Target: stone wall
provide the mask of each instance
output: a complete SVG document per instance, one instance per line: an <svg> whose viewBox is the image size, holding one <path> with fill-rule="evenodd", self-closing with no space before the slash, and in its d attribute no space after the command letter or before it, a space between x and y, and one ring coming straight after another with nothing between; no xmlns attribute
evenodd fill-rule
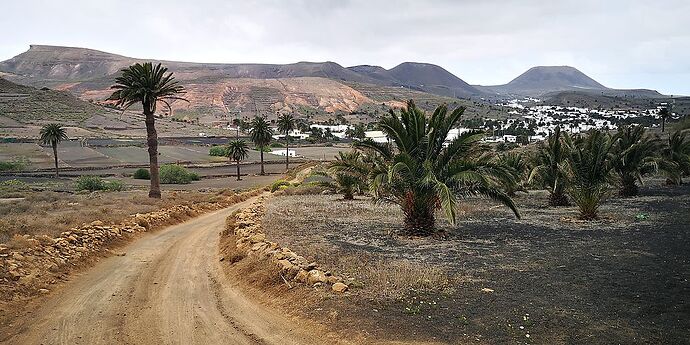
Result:
<svg viewBox="0 0 690 345"><path fill-rule="evenodd" d="M28 235L17 236L6 244L0 244L0 300L11 300L24 296L30 296L38 292L47 292L46 286L56 282L59 277L90 255L107 251L108 246L121 240L126 240L135 233L144 232L165 226L179 223L204 213L221 209L261 194L265 191L261 189L242 193L224 198L216 202L196 203L189 205L178 205L148 213L132 215L118 224L104 224L99 220L61 233L59 237L41 236L33 237ZM125 253L114 253L119 256Z"/></svg>
<svg viewBox="0 0 690 345"><path fill-rule="evenodd" d="M341 293L347 290L348 286L343 283L343 279L319 268L316 262L309 262L303 257L285 247L281 247L278 243L267 240L261 226L261 221L265 213L264 203L267 196L263 196L249 207L241 210L235 214L230 216L227 222L229 231L233 232L236 237L236 246L248 255L267 259L277 264L280 268L283 279L312 286L330 286L332 291Z"/></svg>

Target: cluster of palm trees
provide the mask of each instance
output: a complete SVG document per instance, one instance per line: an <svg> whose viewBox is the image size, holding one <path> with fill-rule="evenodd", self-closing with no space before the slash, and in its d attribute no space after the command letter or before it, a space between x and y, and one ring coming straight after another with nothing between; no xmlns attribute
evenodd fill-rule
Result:
<svg viewBox="0 0 690 345"><path fill-rule="evenodd" d="M546 189L551 193L549 198L551 206L563 206L569 204L570 198L577 205L582 219L595 219L601 202L610 192L611 187L617 187L619 196L626 197L638 195L643 176L661 172L666 174L668 184L682 184L682 178L690 174L690 141L686 137L686 133L680 130L670 134L667 142L656 136L648 134L643 126L636 125L622 126L616 133L610 134L597 129L575 136L564 133L557 127L547 140L538 147L533 159L533 166L527 182Z"/></svg>
<svg viewBox="0 0 690 345"><path fill-rule="evenodd" d="M660 171L666 172L669 183L680 184L682 177L690 174L690 140L680 131L671 134L667 144L657 137L648 135L643 127L634 125L623 127L614 135L596 129L576 136L562 132L558 126L547 140L538 146L536 152L521 149L498 155L482 141L483 133L476 131L463 133L450 142L445 141L451 128L457 127L464 108L449 112L446 106L440 106L429 117L411 101L398 114L392 110L378 124L390 139L389 143L378 143L368 140L354 143L355 152L342 153L330 164L329 171L345 199L352 199L355 192L367 191L376 202L386 202L399 205L405 217L404 223L407 234L426 235L434 232L436 212L440 210L451 223L455 222L457 205L464 198L475 195L486 196L508 206L516 216L521 216L512 198L518 191L526 191L531 187L548 189L549 203L554 206L568 205L572 201L578 206L583 219L595 219L600 204L609 193L611 186L618 186L621 197L637 195L643 176Z"/></svg>

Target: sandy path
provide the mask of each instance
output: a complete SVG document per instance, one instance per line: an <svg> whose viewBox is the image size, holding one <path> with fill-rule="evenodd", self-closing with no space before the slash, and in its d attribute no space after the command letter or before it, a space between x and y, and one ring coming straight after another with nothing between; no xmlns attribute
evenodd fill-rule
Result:
<svg viewBox="0 0 690 345"><path fill-rule="evenodd" d="M88 271L76 277L57 293L50 297L23 322L15 322L17 334L3 341L9 344L271 344L316 344L324 341L307 336L290 320L278 313L248 299L226 280L221 269L217 252L218 237L225 224L225 218L234 210L244 207L256 199L251 199L242 203L145 236L123 249L127 255L111 257L101 261Z"/></svg>

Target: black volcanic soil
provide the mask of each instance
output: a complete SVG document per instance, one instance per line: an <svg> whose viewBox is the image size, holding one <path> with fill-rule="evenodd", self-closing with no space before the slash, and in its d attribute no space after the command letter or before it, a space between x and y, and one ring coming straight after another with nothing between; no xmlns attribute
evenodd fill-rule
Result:
<svg viewBox="0 0 690 345"><path fill-rule="evenodd" d="M328 293L312 294L311 300L296 292L302 300L294 304L301 314L320 321L363 342L396 341L490 344L690 344L690 185L672 189L651 181L638 198L610 198L601 209L601 220L587 223L576 221L576 209L572 207L554 209L546 207L546 194L535 192L518 197L524 219L518 221L503 208L481 200L470 200L457 227L442 224L445 234L436 238L410 238L393 235L400 226L399 211L391 207L374 206L366 199L349 203L338 200L338 196L295 196L274 198L269 202L264 227L268 237L357 282L347 294L339 296ZM402 260L416 266L406 274L441 271L447 275L447 281L432 274L428 285L422 288L398 285L406 279L388 273L389 282L371 281L371 271Z"/></svg>

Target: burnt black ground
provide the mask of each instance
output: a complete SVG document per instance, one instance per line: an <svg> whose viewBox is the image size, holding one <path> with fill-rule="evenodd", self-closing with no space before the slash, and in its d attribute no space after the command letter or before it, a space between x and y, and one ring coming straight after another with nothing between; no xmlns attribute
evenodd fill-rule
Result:
<svg viewBox="0 0 690 345"><path fill-rule="evenodd" d="M429 267L442 267L452 278L452 285L421 291L402 291L399 298L381 298L365 287L341 298L328 298L305 310L311 317L325 319L336 310L339 317L330 319L332 326L346 332L356 331L374 338L393 340L434 340L446 343L625 344L690 344L690 185L673 188L650 182L635 198L609 198L601 209L601 221L578 222L575 207L554 209L546 207L546 194L537 192L518 197L524 219L517 220L503 208L494 208L484 200L471 200L458 226L442 225L444 234L435 238L410 238L393 235L400 225L398 210L389 206L372 211L372 204L364 199L345 205L334 196L280 197L269 203L268 215L279 216L281 227L265 225L268 236L321 263L334 262L333 257L353 255L384 261L405 259ZM349 276L368 267L364 260Z"/></svg>

